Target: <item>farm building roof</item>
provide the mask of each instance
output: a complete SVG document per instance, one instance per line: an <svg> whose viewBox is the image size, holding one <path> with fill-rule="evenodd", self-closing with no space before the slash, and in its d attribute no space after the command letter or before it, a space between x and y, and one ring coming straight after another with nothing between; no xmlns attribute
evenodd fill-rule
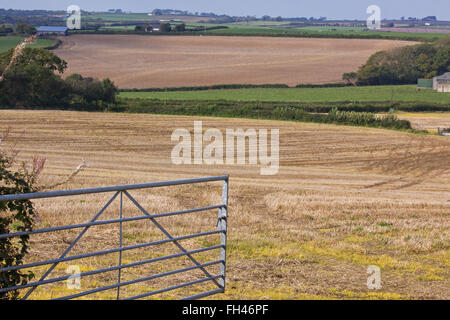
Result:
<svg viewBox="0 0 450 320"><path fill-rule="evenodd" d="M436 77L437 80L450 80L450 72L445 73L444 75Z"/></svg>
<svg viewBox="0 0 450 320"><path fill-rule="evenodd" d="M39 32L64 32L68 31L68 29L67 27L63 27L45 26L41 26L36 30Z"/></svg>

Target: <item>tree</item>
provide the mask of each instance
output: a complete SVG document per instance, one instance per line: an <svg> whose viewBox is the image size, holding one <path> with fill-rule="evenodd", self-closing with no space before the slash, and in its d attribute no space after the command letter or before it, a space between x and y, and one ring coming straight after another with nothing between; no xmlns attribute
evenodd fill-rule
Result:
<svg viewBox="0 0 450 320"><path fill-rule="evenodd" d="M14 50L10 50L6 53L0 54L0 72L3 76L3 81L0 82L0 105L14 107L53 106L58 107L71 106L75 106L93 110L99 110L102 105L101 101L108 103L115 103L115 97L118 93L118 89L111 80L107 79L101 81L91 78L85 78L77 74L71 75L64 81L58 73L62 74L67 69L67 63L49 51L43 49L25 48L20 55L11 62ZM9 64L9 70L4 73L3 72Z"/></svg>
<svg viewBox="0 0 450 320"><path fill-rule="evenodd" d="M88 77L85 78L78 74L73 74L66 78L66 82L70 89L70 98L71 104L90 109L93 109L91 104L95 103L95 110L98 109L100 102L111 103L115 103L116 96L118 92L118 89L112 81L108 78L101 81Z"/></svg>
<svg viewBox="0 0 450 320"><path fill-rule="evenodd" d="M15 58L14 62L10 64L14 50L12 49L0 55L0 72L4 78L0 85L0 103L7 106L54 106L66 99L67 89L63 80L54 72L63 73L67 66L66 62L47 50L27 47L23 50L19 56ZM4 71L9 64L9 69L3 74Z"/></svg>
<svg viewBox="0 0 450 320"><path fill-rule="evenodd" d="M0 34L7 34L12 33L14 32L13 28L10 27L4 24L0 26Z"/></svg>
<svg viewBox="0 0 450 320"><path fill-rule="evenodd" d="M357 83L360 85L379 85L402 84L415 84L419 78L431 78L446 72L450 70L450 37L446 37L435 43L429 44L429 43L397 48L387 51L378 52L370 57L366 63L359 70L357 74Z"/></svg>
<svg viewBox="0 0 450 320"><path fill-rule="evenodd" d="M175 30L178 32L182 32L186 31L186 26L183 22L182 24L179 24L175 26Z"/></svg>
<svg viewBox="0 0 450 320"><path fill-rule="evenodd" d="M434 59L432 69L436 71L436 75L441 75L447 72L450 72L450 45L449 47L443 48L438 51Z"/></svg>
<svg viewBox="0 0 450 320"><path fill-rule="evenodd" d="M171 32L172 29L170 23L161 23L160 26L160 32L166 33Z"/></svg>
<svg viewBox="0 0 450 320"><path fill-rule="evenodd" d="M356 86L357 78L357 73L355 72L352 72L348 73L344 73L343 76L343 80L347 82L347 84L351 84L355 86Z"/></svg>
<svg viewBox="0 0 450 320"><path fill-rule="evenodd" d="M154 29L153 28L151 25L147 24L143 25L138 25L135 27L135 31L138 32L150 32Z"/></svg>
<svg viewBox="0 0 450 320"><path fill-rule="evenodd" d="M111 103L115 103L116 101L116 96L119 92L119 91L116 85L108 78L107 78L102 81L103 90L102 101L104 102Z"/></svg>
<svg viewBox="0 0 450 320"><path fill-rule="evenodd" d="M33 27L24 23L21 21L19 21L16 26L15 31L15 33L22 35L31 35L36 33L36 29Z"/></svg>

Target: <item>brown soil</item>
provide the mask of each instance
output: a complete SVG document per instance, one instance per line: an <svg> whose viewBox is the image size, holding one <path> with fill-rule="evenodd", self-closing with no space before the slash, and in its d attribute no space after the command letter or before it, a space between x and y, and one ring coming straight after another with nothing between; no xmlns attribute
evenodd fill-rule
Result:
<svg viewBox="0 0 450 320"><path fill-rule="evenodd" d="M70 66L66 74L75 73L98 78L109 77L122 88L172 87L223 84L256 84L279 83L294 86L301 83L321 84L341 81L343 73L357 70L360 65L364 64L369 56L378 51L411 44L411 42L384 40L282 38L260 37L184 36L98 35L77 35L62 39L66 43L54 52L67 61Z"/></svg>

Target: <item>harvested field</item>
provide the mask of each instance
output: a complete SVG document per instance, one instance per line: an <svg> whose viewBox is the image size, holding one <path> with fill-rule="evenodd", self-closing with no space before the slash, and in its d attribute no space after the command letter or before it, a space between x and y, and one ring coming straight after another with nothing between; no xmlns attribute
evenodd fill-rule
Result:
<svg viewBox="0 0 450 320"><path fill-rule="evenodd" d="M417 135L387 130L327 125L255 120L49 111L4 111L0 112L0 127L13 126L12 136L1 147L18 146L20 159L30 160L34 154L48 159L41 183L52 184L70 174L83 158L89 159L89 168L64 187L70 189L156 181L225 174L231 174L227 292L214 298L230 299L450 299L450 164L450 140L443 137ZM226 128L280 128L280 173L275 176L260 176L257 166L175 166L169 161L172 148L171 133L179 127L193 131L193 121L202 119L204 129L217 128L224 132ZM206 187L194 186L131 192L151 213L215 203L220 196L220 186L211 184ZM107 195L54 199L35 202L41 221L38 228L88 221L108 199ZM34 238L30 258L52 258L65 249L78 233L68 232ZM76 253L112 248L118 244L118 226L104 226L90 230L76 248ZM211 219L201 216L160 220L175 236L214 228L216 221L214 212ZM125 246L163 238L149 222L124 224ZM131 269L123 273L124 280L191 265L186 258L175 262ZM163 254L176 253L172 246L164 246L155 250L140 250L123 253L126 263ZM173 284L158 279L122 289L123 297ZM82 272L117 264L117 254L81 262ZM75 293L60 285L46 285L35 292L34 298L48 298ZM378 265L382 271L382 290L367 290L368 265ZM118 276L115 272L83 280L83 290L114 283ZM185 242L189 249L214 244L216 240L197 240ZM114 299L116 292L112 290L92 297ZM202 274L192 273L187 278L175 277L172 282L189 281ZM133 216L138 213L125 203L125 216ZM116 204L104 218L118 217ZM61 265L51 276L63 275L67 265ZM158 297L167 299L176 298L178 291ZM201 259L212 258L204 254Z"/></svg>
<svg viewBox="0 0 450 320"><path fill-rule="evenodd" d="M436 132L438 128L444 129L446 128L450 128L450 113L444 113L446 112L441 113L437 112L423 113L410 113L400 112L398 115L399 119L406 120L410 121L414 129L421 130L425 130L431 132Z"/></svg>
<svg viewBox="0 0 450 320"><path fill-rule="evenodd" d="M100 78L109 77L123 88L173 87L224 84L256 84L279 83L294 86L300 83L322 84L342 81L343 73L357 70L360 65L364 64L369 56L378 51L413 44L412 42L385 40L337 39L273 38L269 37L177 36L102 35L76 35L61 39L65 42L55 53L69 63L67 74L74 73Z"/></svg>

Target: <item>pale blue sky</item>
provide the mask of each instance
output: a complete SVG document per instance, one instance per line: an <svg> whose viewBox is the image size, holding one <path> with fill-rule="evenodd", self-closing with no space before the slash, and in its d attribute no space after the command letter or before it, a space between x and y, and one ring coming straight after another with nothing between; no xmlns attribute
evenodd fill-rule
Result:
<svg viewBox="0 0 450 320"><path fill-rule="evenodd" d="M148 1L136 0L42 0L19 0L15 1L5 0L0 0L0 8L27 9L40 9L63 10L72 4L79 5L82 9L90 11L105 11L112 8L118 8L129 11L138 12L146 12L158 8L167 8L185 10L193 12L214 12L219 14L240 15L254 15L259 17L266 14L273 16L294 17L312 17L326 16L330 19L366 19L366 8L370 5L379 5L382 10L382 18L399 18L403 16L407 17L411 16L420 18L431 15L435 15L441 20L450 20L450 0L326 0L279 0L275 1L247 0L189 0L152 0Z"/></svg>

